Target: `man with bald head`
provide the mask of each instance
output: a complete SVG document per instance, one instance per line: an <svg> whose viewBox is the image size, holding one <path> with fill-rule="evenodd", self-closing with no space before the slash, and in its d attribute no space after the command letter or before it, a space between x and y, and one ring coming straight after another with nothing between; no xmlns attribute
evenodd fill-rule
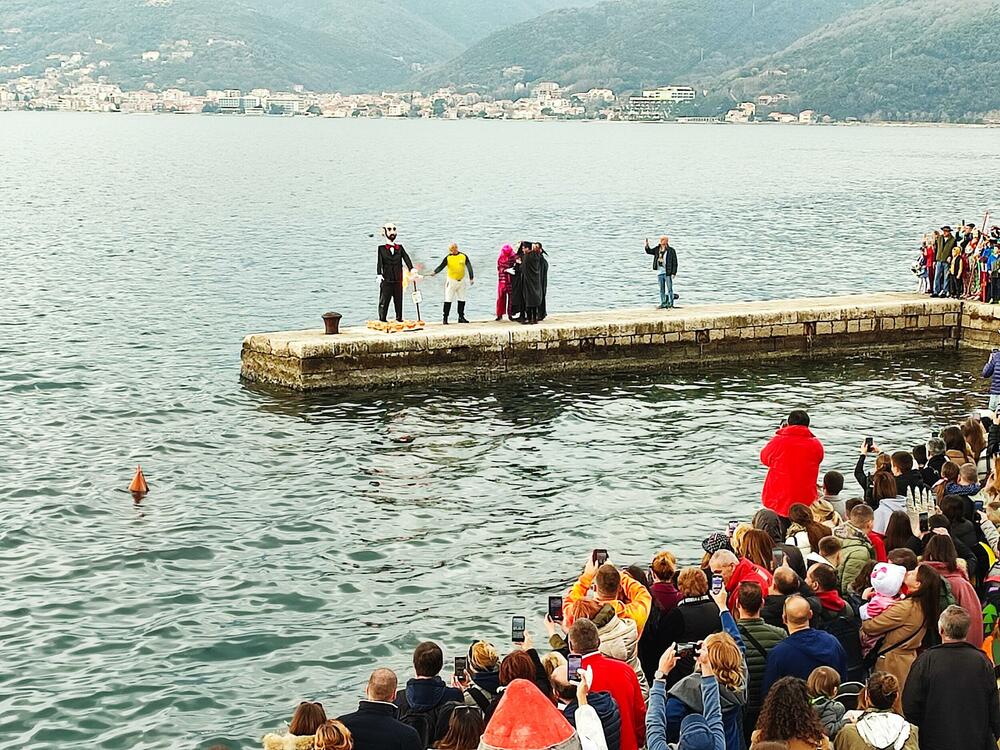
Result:
<svg viewBox="0 0 1000 750"><path fill-rule="evenodd" d="M832 634L811 628L812 609L804 597L796 595L788 598L785 602L783 617L789 636L771 649L768 654L761 689L765 696L772 685L781 677L792 676L806 680L815 668L825 666L835 669L844 681L847 677L847 655L841 643Z"/></svg>
<svg viewBox="0 0 1000 750"><path fill-rule="evenodd" d="M374 670L370 677L366 689L366 699L360 702L358 711L339 717L339 721L343 723L351 732L354 750L425 750L424 745L415 729L397 720L397 708L393 701L396 696L397 678L392 670L384 668Z"/></svg>
<svg viewBox="0 0 1000 750"><path fill-rule="evenodd" d="M648 238L646 239L645 252L653 257L653 270L657 271L661 303L659 309L668 309L674 306L673 278L677 272L677 255L675 249L669 245L669 237L663 236L656 247L650 247Z"/></svg>

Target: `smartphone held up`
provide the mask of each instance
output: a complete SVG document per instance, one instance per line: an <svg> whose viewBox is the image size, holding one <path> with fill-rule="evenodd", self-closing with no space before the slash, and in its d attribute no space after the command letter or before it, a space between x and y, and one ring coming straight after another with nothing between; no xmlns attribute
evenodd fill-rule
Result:
<svg viewBox="0 0 1000 750"><path fill-rule="evenodd" d="M511 634L511 639L513 643L525 643L525 637L526 621L524 616L514 616L512 619Z"/></svg>

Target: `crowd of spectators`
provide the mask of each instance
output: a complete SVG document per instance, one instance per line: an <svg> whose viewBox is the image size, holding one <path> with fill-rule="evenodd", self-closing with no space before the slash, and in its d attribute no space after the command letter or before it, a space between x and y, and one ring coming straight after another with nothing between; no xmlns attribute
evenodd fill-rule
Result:
<svg viewBox="0 0 1000 750"><path fill-rule="evenodd" d="M395 672L383 667L373 670L357 710L333 719L316 703L300 703L285 733L264 736L265 750L640 750L820 750L995 750L1000 736L995 640L1000 598L1000 429L988 415L978 415L918 445L885 452L870 438L862 443L855 472L858 492L850 492L840 472L818 473L825 453L805 411L795 410L760 453L767 470L759 510L749 520L728 520L702 541L703 557L683 565L671 550L656 551L644 565L621 565L605 549L589 552L575 583L551 604L544 622L548 640L536 645L517 616L506 655L496 644L478 639L456 658L447 680L445 654L436 642L421 642L413 652L412 673L401 686Z"/></svg>
<svg viewBox="0 0 1000 750"><path fill-rule="evenodd" d="M919 280L918 290L931 296L960 298L992 303L1000 302L1000 226L993 226L986 232L984 223L982 230L972 223L961 222L956 229L946 225L925 235L913 270Z"/></svg>

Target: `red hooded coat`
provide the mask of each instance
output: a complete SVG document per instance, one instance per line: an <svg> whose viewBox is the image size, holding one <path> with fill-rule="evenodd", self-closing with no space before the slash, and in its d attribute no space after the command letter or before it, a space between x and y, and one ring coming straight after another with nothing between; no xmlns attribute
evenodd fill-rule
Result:
<svg viewBox="0 0 1000 750"><path fill-rule="evenodd" d="M787 518L792 504L799 503L811 505L817 496L817 484L819 468L824 456L823 446L807 427L799 425L790 425L780 429L762 450L760 456L761 462L769 468L762 492L762 504L782 517Z"/></svg>

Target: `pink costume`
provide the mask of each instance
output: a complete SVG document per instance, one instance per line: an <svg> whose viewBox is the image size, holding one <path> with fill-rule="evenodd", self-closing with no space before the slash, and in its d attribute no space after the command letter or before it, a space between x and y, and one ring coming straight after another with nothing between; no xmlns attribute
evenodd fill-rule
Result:
<svg viewBox="0 0 1000 750"><path fill-rule="evenodd" d="M510 313L512 276L507 271L515 265L516 255L511 245L505 245L501 250L497 261L498 279L496 314L497 320Z"/></svg>

